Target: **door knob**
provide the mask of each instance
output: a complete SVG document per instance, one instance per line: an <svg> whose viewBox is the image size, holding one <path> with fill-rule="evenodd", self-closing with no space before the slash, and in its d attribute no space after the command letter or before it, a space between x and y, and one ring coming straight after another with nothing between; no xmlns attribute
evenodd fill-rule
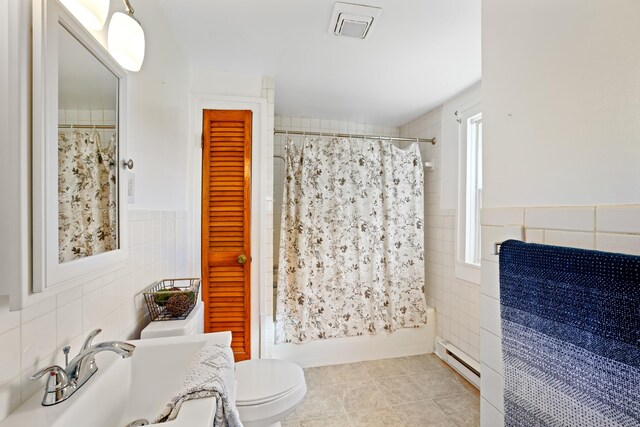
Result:
<svg viewBox="0 0 640 427"><path fill-rule="evenodd" d="M238 256L237 259L238 264L245 264L247 261L248 260L246 255L242 254Z"/></svg>
<svg viewBox="0 0 640 427"><path fill-rule="evenodd" d="M127 159L129 160L124 160L122 161L123 169L128 168L129 170L133 169L134 165L134 163L132 159Z"/></svg>

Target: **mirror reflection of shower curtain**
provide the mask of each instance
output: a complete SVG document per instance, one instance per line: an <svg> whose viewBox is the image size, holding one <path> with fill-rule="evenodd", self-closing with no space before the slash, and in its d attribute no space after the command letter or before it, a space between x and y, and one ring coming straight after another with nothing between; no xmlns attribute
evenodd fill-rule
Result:
<svg viewBox="0 0 640 427"><path fill-rule="evenodd" d="M390 332L403 327L415 327L426 323L426 306L424 292L424 242L423 169L418 145L414 144L404 151L394 146L390 142L340 139L306 139L298 145L289 139L287 143L280 249L276 317L276 342L304 342L310 340Z"/></svg>
<svg viewBox="0 0 640 427"><path fill-rule="evenodd" d="M62 263L113 250L118 248L117 225L117 170L115 137L111 137L107 143L101 143L99 134L95 131L91 132L82 132L78 130L59 131L58 150L58 208L59 262Z"/></svg>

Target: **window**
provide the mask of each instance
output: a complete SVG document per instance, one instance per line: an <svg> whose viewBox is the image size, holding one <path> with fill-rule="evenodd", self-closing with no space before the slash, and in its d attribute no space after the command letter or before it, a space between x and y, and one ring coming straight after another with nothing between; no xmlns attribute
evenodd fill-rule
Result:
<svg viewBox="0 0 640 427"><path fill-rule="evenodd" d="M482 114L480 113L467 119L466 134L467 143L466 176L466 214L464 262L480 266L480 214L482 198Z"/></svg>
<svg viewBox="0 0 640 427"><path fill-rule="evenodd" d="M481 243L481 235L480 218L482 195L482 117L480 104L476 104L467 108L456 115L459 128L459 167L457 225L456 254L455 273L457 277L475 283L480 283Z"/></svg>

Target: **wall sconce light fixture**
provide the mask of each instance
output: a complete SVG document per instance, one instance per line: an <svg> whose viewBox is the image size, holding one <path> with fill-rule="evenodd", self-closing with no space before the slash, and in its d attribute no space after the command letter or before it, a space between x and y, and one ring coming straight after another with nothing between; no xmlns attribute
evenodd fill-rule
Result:
<svg viewBox="0 0 640 427"><path fill-rule="evenodd" d="M139 71L144 60L145 50L145 37L144 32L139 22L134 16L134 10L128 0L123 0L125 5L125 13L119 12L115 12L111 18L108 30L108 51L118 62L125 69L135 72Z"/></svg>

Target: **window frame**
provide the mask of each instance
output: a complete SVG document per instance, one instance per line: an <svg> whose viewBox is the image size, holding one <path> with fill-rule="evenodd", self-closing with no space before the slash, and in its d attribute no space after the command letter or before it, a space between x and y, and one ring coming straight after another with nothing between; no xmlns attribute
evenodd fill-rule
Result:
<svg viewBox="0 0 640 427"><path fill-rule="evenodd" d="M477 144L477 131L481 131L482 123L482 112L481 103L474 103L457 112L456 118L458 122L459 134L458 193L458 202L456 212L456 234L455 261L454 269L456 277L473 283L480 284L481 274L481 257L480 208L476 210L473 219L468 214L468 208L471 203L481 207L482 194L481 189L482 177L477 175L478 169L482 170L482 145L478 153L475 149L469 150L471 144ZM469 124L474 119L479 121L480 126L472 137L469 133ZM467 255L467 247L473 243L476 262L469 262ZM476 168L476 163L470 164L470 156L480 159L480 167ZM468 178L472 179L472 184L477 189L473 194L469 194L469 187L470 183ZM478 239L473 239L466 231L473 226L475 235ZM470 170L475 176L469 178ZM480 190L476 185L478 180L480 184Z"/></svg>

